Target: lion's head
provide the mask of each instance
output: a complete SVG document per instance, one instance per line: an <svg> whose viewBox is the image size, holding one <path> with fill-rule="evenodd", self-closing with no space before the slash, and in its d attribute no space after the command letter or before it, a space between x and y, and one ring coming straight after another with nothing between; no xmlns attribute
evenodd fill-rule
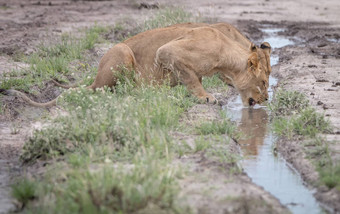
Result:
<svg viewBox="0 0 340 214"><path fill-rule="evenodd" d="M252 44L250 48L251 49L251 53L248 59L247 70L241 77L237 78L236 86L240 93L242 99L243 105L248 106L252 106L256 104L259 104L267 100L268 100L269 76L271 72L270 59L271 47L268 42L264 42L260 47L260 48Z"/></svg>

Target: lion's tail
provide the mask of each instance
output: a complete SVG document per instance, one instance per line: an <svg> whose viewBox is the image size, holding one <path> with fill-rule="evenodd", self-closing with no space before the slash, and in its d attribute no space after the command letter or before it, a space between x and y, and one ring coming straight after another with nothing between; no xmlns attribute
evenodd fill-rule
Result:
<svg viewBox="0 0 340 214"><path fill-rule="evenodd" d="M39 103L32 100L26 95L23 93L19 91L11 89L7 90L3 89L0 89L0 93L5 95L12 96L20 97L21 98L29 104L36 107L51 107L56 105L56 102L58 97L48 102L44 103Z"/></svg>
<svg viewBox="0 0 340 214"><path fill-rule="evenodd" d="M56 86L66 89L74 88L78 87L79 83L75 83L70 85L65 85L61 84L55 80L54 79L51 80Z"/></svg>

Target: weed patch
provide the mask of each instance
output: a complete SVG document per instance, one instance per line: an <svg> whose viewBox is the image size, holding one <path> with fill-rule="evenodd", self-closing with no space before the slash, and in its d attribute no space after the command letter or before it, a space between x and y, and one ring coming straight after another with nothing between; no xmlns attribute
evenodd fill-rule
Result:
<svg viewBox="0 0 340 214"><path fill-rule="evenodd" d="M93 92L81 87L74 90L70 89L61 95L58 104L67 113L49 121L51 125L34 132L24 146L20 159L25 163L33 163L37 160L55 160L52 170L48 170L34 185L35 192L19 193L13 186L13 190L18 192L16 198L27 205L25 211L33 213L167 213L191 213L188 209L180 204L178 178L181 174L181 170L177 165L173 165L172 158L184 153L183 147L173 140L169 133L180 128L178 122L182 114L197 102L183 86L179 86L172 88L166 84L161 86L146 86L142 84L136 88L135 73L122 68L115 89L103 88ZM30 66L31 74L24 74L33 82L21 82L8 83L6 87L26 89L30 91L30 85L37 85L47 79L54 77L61 79L67 79L72 72L69 64L75 60L84 61L83 50L92 49L94 44L102 41L101 35L108 31L99 27L86 30L85 38L77 39L69 35L63 35L59 44L50 47L41 46L38 52L26 59ZM156 14L154 18L146 21L142 30L155 28L192 20L192 15L180 9L171 8L163 10ZM210 128L210 133L204 133L215 142L225 145L229 143L228 139L217 137L222 134L234 134L235 127L226 119L226 121L205 125ZM210 141L196 142L196 151L208 151L212 156L216 156L221 162L235 165L236 158L227 152L218 151L221 147L212 149ZM204 84L212 88L221 83L217 76L204 80ZM115 30L120 31L122 27L117 25ZM88 84L91 80L91 76L85 80ZM34 203L27 202L34 198ZM80 69L88 70L85 66Z"/></svg>
<svg viewBox="0 0 340 214"><path fill-rule="evenodd" d="M58 169L54 172L45 174L44 182L40 182L35 194L36 198L35 203L30 203L26 211L34 213L101 213L183 213L187 213L187 208L179 206L179 200L178 193L179 187L176 180L181 173L179 168L174 167L169 164L167 160L152 159L149 155L137 155L130 164L126 164L122 163L114 164L108 161L96 167L86 164L81 168Z"/></svg>
<svg viewBox="0 0 340 214"><path fill-rule="evenodd" d="M190 22L196 21L191 13L185 11L184 9L180 8L173 8L169 7L171 8L166 8L161 10L156 13L154 17L150 19L145 21L143 28L142 26L143 31L152 29L166 27L174 24Z"/></svg>
<svg viewBox="0 0 340 214"><path fill-rule="evenodd" d="M27 203L29 201L35 198L36 194L36 190L37 184L34 182L27 179L24 179L20 181L12 186L12 196L17 200L23 204L24 207Z"/></svg>
<svg viewBox="0 0 340 214"><path fill-rule="evenodd" d="M320 166L319 171L321 178L322 181L327 187L332 188L336 188L339 192L340 190L340 165L338 164L333 163L331 164L326 165L328 166L321 167Z"/></svg>
<svg viewBox="0 0 340 214"><path fill-rule="evenodd" d="M231 121L225 120L224 121L220 121L204 122L198 126L196 128L198 133L202 134L203 135L213 134L216 135L227 134L231 136L234 135L235 130L236 132L236 127Z"/></svg>
<svg viewBox="0 0 340 214"><path fill-rule="evenodd" d="M130 213L142 210L165 210L169 213L180 213L180 209L176 205L178 186L176 182L177 169L170 167L169 161L177 149L167 132L177 126L179 116L189 107L195 103L181 100L187 96L182 87L171 88L167 86L155 87L143 86L136 88L126 83L117 86L123 89L112 93L108 88L93 93L85 89L70 90L62 95L61 105L70 113L66 116L59 117L52 122L53 126L35 132L25 145L21 157L23 161L28 162L34 161L39 158L54 158L63 155L71 169L60 174L66 181L57 177L55 181L45 180L42 184L55 183L55 187L39 193L38 205L31 207L30 210L41 209L51 210L50 213L59 213L61 206L65 213L82 213L84 209L96 212L105 212ZM56 199L44 207L43 202L46 197ZM89 168L94 165L102 165L94 171Z"/></svg>
<svg viewBox="0 0 340 214"><path fill-rule="evenodd" d="M61 41L56 44L48 46L44 44L40 45L38 51L29 56L23 58L23 60L30 65L28 69L22 69L21 71L2 74L0 85L0 88L7 89L15 89L30 92L31 87L34 85L42 86L43 82L52 78L63 79L68 79L64 77L71 74L70 63L75 60L85 60L83 55L85 50L92 49L96 43L102 42L104 41L101 35L107 32L109 28L95 25L94 27L85 30L85 37L77 38L69 34L65 34L61 37ZM12 75L17 73L21 73L14 78Z"/></svg>
<svg viewBox="0 0 340 214"><path fill-rule="evenodd" d="M324 115L319 113L313 108L310 105L306 97L302 94L298 92L294 92L279 90L276 94L274 100L270 103L269 107L271 111L273 131L280 136L284 136L290 139L292 139L297 136L304 136L306 141L307 141L304 146L305 151L309 158L313 161L320 176L321 182L330 188L336 188L340 189L340 167L332 161L328 147L328 142L320 136L317 135L321 133L327 133L332 129L329 121L325 119Z"/></svg>
<svg viewBox="0 0 340 214"><path fill-rule="evenodd" d="M205 135L223 135L225 134L235 139L239 139L241 135L240 134L237 130L237 128L236 124L231 121L230 119L226 118L226 116L222 114L221 116L222 118L221 120L215 121L203 122L197 126L196 127L196 131L198 134Z"/></svg>
<svg viewBox="0 0 340 214"><path fill-rule="evenodd" d="M219 78L218 74L216 75L211 76L213 77L204 77L202 81L204 88L216 90L216 89L222 91L226 91L228 90L228 86Z"/></svg>
<svg viewBox="0 0 340 214"><path fill-rule="evenodd" d="M268 106L270 110L274 117L277 116L281 116L297 114L298 113L302 110L308 107L309 105L308 99L302 94L296 91L286 91L282 89L279 89L275 94L273 101Z"/></svg>
<svg viewBox="0 0 340 214"><path fill-rule="evenodd" d="M109 153L115 159L121 157L130 157L142 147L155 146L166 146L169 141L169 137L167 133L169 129L177 124L180 114L194 103L182 100L185 95L181 89L171 88L166 86L162 87L141 87L131 90L127 90L129 94L122 93L127 88L123 84L118 87L122 88L115 93L111 93L109 89L105 89L101 92L94 93L85 89L75 90L67 92L62 96L64 108L69 112L69 116L57 118L53 123L53 126L36 132L24 146L22 158L25 162L34 160L38 158L48 158L77 150L89 150L88 146L102 145L106 147L106 153Z"/></svg>
<svg viewBox="0 0 340 214"><path fill-rule="evenodd" d="M324 133L331 130L330 122L326 120L323 114L316 112L316 110L311 107L307 99L303 94L297 92L283 91L282 89L278 91L273 100L269 105L271 112L273 131L277 134L281 136L286 136L291 139L295 135L301 135L311 137L315 137L319 133Z"/></svg>
<svg viewBox="0 0 340 214"><path fill-rule="evenodd" d="M297 117L292 121L294 129L294 130L297 134L306 136L315 137L317 133L324 133L330 130L330 125L329 121L326 120L323 114L317 113L315 109L314 109L310 107L301 111L298 117Z"/></svg>

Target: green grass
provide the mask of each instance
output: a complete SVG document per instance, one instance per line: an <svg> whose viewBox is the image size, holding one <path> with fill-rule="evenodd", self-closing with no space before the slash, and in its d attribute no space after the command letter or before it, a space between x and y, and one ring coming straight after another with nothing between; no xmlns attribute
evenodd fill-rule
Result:
<svg viewBox="0 0 340 214"><path fill-rule="evenodd" d="M94 170L87 167L63 171L58 174L47 175L47 179L38 192L38 204L30 204L29 210L33 213L117 213L184 213L185 208L179 206L178 200L181 200L178 196L179 187L175 179L181 174L177 168L171 167L165 160L151 160L145 157L137 157L135 161L130 165L118 164L106 164ZM39 202L46 202L39 204Z"/></svg>
<svg viewBox="0 0 340 214"><path fill-rule="evenodd" d="M26 213L190 213L189 209L182 203L179 193L180 187L177 182L182 175L182 169L173 162L173 158L188 152L206 151L211 156L217 158L220 162L236 166L237 157L230 154L224 146L229 145L229 140L218 135L225 134L234 135L234 125L224 117L222 122L209 123L211 133L207 133L208 141L197 141L195 151L189 151L185 146L173 140L170 132L181 130L179 120L184 112L197 103L197 99L191 96L183 85L172 88L167 85L157 86L136 86L134 72L126 73L123 68L118 78L118 83L114 90L106 88L92 92L82 87L64 92L58 101L58 105L67 113L50 120L50 125L35 131L25 144L20 158L25 163L32 164L38 161L48 160L51 164L46 170L43 176L36 178L34 182L27 184L25 179L21 182L23 186L18 189L13 185L14 197L24 204ZM37 52L26 59L31 67L26 70L10 74L18 80L2 82L0 87L13 88L30 91L32 85L36 86L53 77L67 80L72 73L86 73L85 85L90 83L96 70L85 63L84 51L92 49L94 44L102 41L101 35L107 31L99 26L86 30L84 38L75 38L70 35L63 35L60 43L50 46L41 46ZM171 8L159 11L154 18L146 21L143 30L191 20L191 15L180 9ZM217 76L203 80L208 89L222 84ZM79 69L73 71L69 65L75 60L80 62ZM25 82L18 82L21 78Z"/></svg>
<svg viewBox="0 0 340 214"><path fill-rule="evenodd" d="M211 142L203 137L199 137L199 138L195 140L195 144L194 151L195 153L203 151L205 151L210 148L211 148L212 145Z"/></svg>
<svg viewBox="0 0 340 214"><path fill-rule="evenodd" d="M269 108L271 111L273 130L276 134L290 138L292 138L296 135L301 135L309 137L314 137L320 133L324 133L330 131L331 127L329 121L325 119L324 115L320 113L316 112L316 110L310 106L309 102L305 95L298 92L284 91L281 88L275 95L273 101L269 104Z"/></svg>
<svg viewBox="0 0 340 214"><path fill-rule="evenodd" d="M143 31L152 29L166 27L174 24L190 22L197 21L197 17L195 17L190 13L181 8L176 8L168 7L170 8L165 8L158 11L157 12L151 19L146 20L142 28Z"/></svg>
<svg viewBox="0 0 340 214"><path fill-rule="evenodd" d="M81 149L86 153L89 146L104 145L108 153L116 158L130 156L142 146L146 146L150 144L161 144L165 145L168 141L167 129L177 124L180 114L184 112L187 108L193 105L193 100L188 99L182 100L188 95L186 90L178 89L172 89L166 86L157 88L151 87L142 87L134 89L126 89L133 86L122 85L117 87L116 93L111 93L108 89L102 92L93 93L85 89L65 92L62 97L65 102L64 108L68 111L70 115L66 117L60 117L55 121L53 126L44 130L38 131L30 138L28 143L24 146L22 160L26 162L40 158L48 158ZM131 94L124 94L123 91L129 92Z"/></svg>
<svg viewBox="0 0 340 214"><path fill-rule="evenodd" d="M132 36L144 31L159 28L167 27L174 24L192 22L199 21L198 17L193 16L191 13L187 12L181 8L171 7L167 7L156 11L150 18L146 20L141 24L134 25L135 21L130 21L126 18L122 19L122 21L117 22L113 29L114 36L116 41L120 42L125 40Z"/></svg>
<svg viewBox="0 0 340 214"><path fill-rule="evenodd" d="M36 189L37 185L36 183L32 181L27 179L24 179L19 182L14 184L12 187L12 196L17 200L22 203L23 206L25 206L29 201L34 199L36 196Z"/></svg>
<svg viewBox="0 0 340 214"><path fill-rule="evenodd" d="M329 121L325 119L324 115L319 113L314 109L310 107L301 111L299 115L293 119L292 123L293 123L294 130L298 135L302 135L306 136L315 137L317 133L325 133L330 130L330 123Z"/></svg>
<svg viewBox="0 0 340 214"><path fill-rule="evenodd" d="M12 72L7 74L2 74L0 77L0 88L5 89L15 89L32 93L32 86L36 86L43 87L43 83L53 78L54 78L66 81L74 71L70 66L70 63L76 60L80 61L81 63L87 60L84 56L84 52L87 50L93 49L96 43L105 42L103 35L109 32L109 28L97 25L85 30L84 36L79 38L68 34L62 34L60 42L52 45L46 44L40 44L38 51L29 56L24 56L20 55L20 60L22 60L29 64L29 68L18 71L23 74L12 79ZM173 24L193 21L194 17L189 13L180 8L166 8L156 12L156 14L150 19L146 20L142 26L129 32L125 35L121 35L116 39L119 41L123 40L140 32L150 29L161 27L165 27ZM122 23L115 26L114 31L124 31ZM92 75L90 79L93 79L94 73L87 70L81 77Z"/></svg>
<svg viewBox="0 0 340 214"><path fill-rule="evenodd" d="M316 137L314 138L309 140L304 144L305 148L305 151L307 155L315 164L320 176L321 182L330 188L336 188L340 191L340 167L339 163L335 162L333 162L331 155L330 157L331 152L329 149L329 144L333 142L328 142L322 137Z"/></svg>
<svg viewBox="0 0 340 214"><path fill-rule="evenodd" d="M242 167L240 167L238 163L241 158L240 154L235 154L230 152L229 143L230 145L230 139L229 139L222 135L217 134L215 135L211 135L207 136L205 135L201 135L197 138L194 140L195 144L193 149L194 153L201 152L202 152L207 155L207 157L222 164L227 169L229 174L239 173L242 171Z"/></svg>
<svg viewBox="0 0 340 214"><path fill-rule="evenodd" d="M65 172L64 166L59 170L53 170L51 177L47 176L41 183L40 191L35 201L28 209L34 212L38 210L47 210L51 213L81 213L85 210L101 213L113 212L120 213L129 213L152 210L158 212L165 210L169 213L181 213L182 207L178 207L178 187L176 180L180 169L171 167L169 163L177 150L178 145L174 143L168 133L177 126L180 115L194 103L182 86L171 88L167 86L155 87L142 86L137 88L125 83L118 86L119 90L112 94L108 89L94 93L84 89L70 91L63 94L61 105L69 112L67 116L59 117L52 122L53 126L35 132L25 145L21 159L26 162L31 162L37 159L57 158L63 156L68 164ZM53 198L52 202L45 204L45 198ZM94 167L94 171L90 168L96 165L101 167ZM53 186L48 185L53 182Z"/></svg>
<svg viewBox="0 0 340 214"><path fill-rule="evenodd" d="M300 138L302 135L306 142L304 145L304 150L308 157L313 161L320 176L321 184L323 184L330 188L336 188L340 191L340 166L332 161L328 145L331 142L327 142L320 134L329 132L332 128L329 121L325 118L323 114L319 113L313 108L310 105L305 95L295 91L284 91L281 89L275 95L275 97L269 106L271 113L273 131L280 136L284 136L290 139Z"/></svg>
<svg viewBox="0 0 340 214"><path fill-rule="evenodd" d="M299 114L295 114L294 117L278 117L274 119L272 123L273 127L273 131L277 134L281 136L287 136L288 138L292 138L296 135L301 135L310 137L314 137L320 133L325 133L330 131L331 127L329 121L325 119L324 115L319 113L314 109L310 107L302 110Z"/></svg>
<svg viewBox="0 0 340 214"><path fill-rule="evenodd" d="M233 138L238 139L240 138L240 134L237 130L237 128L236 124L232 122L229 118L226 117L222 111L221 112L221 120L215 120L211 121L203 122L196 126L196 130L197 134L204 135L223 135L225 134Z"/></svg>
<svg viewBox="0 0 340 214"><path fill-rule="evenodd" d="M340 190L340 164L336 164L334 163L332 164L328 164L327 166L321 167L320 166L319 171L321 178L322 181L327 187L332 188L336 188L339 192Z"/></svg>
<svg viewBox="0 0 340 214"><path fill-rule="evenodd" d="M84 52L94 47L94 44L104 41L101 35L108 32L108 28L96 25L84 31L84 37L77 38L69 34L62 35L60 42L52 45L41 44L37 52L23 58L24 61L29 64L29 68L23 68L22 70L1 75L0 88L7 89L16 89L28 92L31 92L32 86L36 85L42 87L44 82L53 78L63 79L64 80L71 75L70 63L76 60L85 61Z"/></svg>
<svg viewBox="0 0 340 214"><path fill-rule="evenodd" d="M226 134L230 135L234 134L235 130L236 130L236 126L229 121L227 120L223 120L225 121L220 121L204 122L200 124L200 125L196 127L198 133L204 135L212 134L217 135Z"/></svg>
<svg viewBox="0 0 340 214"><path fill-rule="evenodd" d="M275 94L273 101L268 106L273 116L281 116L297 114L298 113L309 106L309 102L305 95L302 94L296 91L288 91L281 89L279 89Z"/></svg>
<svg viewBox="0 0 340 214"><path fill-rule="evenodd" d="M202 79L202 83L203 87L207 89L218 90L222 92L226 92L228 90L228 86L219 78L218 74L217 74L210 77L205 77Z"/></svg>

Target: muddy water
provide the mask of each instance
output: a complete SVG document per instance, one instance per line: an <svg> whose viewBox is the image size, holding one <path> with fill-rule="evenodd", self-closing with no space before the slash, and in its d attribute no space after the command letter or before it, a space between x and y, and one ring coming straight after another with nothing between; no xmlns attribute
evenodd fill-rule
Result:
<svg viewBox="0 0 340 214"><path fill-rule="evenodd" d="M289 208L292 213L323 213L323 211L313 196L313 191L304 186L302 179L292 167L282 158L273 152L273 145L275 141L275 136L270 132L267 106L261 106L257 105L252 108L246 108L242 107L241 97L237 97L234 101L230 102L225 108L226 112L232 119L238 123L238 129L245 135L243 139L239 141L245 158L242 164L244 169L248 176L252 178L253 182L262 187L280 200L281 203ZM270 43L273 49L293 44L293 42L285 38L280 37L276 34L284 29L261 29L269 36L263 40ZM277 84L277 79L271 77L269 81L270 87L269 94L271 100L273 94L272 87ZM277 64L279 57L274 55L271 59L271 65Z"/></svg>

